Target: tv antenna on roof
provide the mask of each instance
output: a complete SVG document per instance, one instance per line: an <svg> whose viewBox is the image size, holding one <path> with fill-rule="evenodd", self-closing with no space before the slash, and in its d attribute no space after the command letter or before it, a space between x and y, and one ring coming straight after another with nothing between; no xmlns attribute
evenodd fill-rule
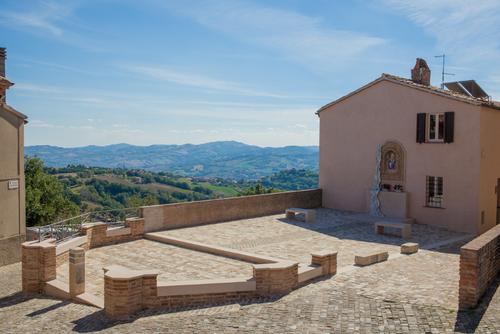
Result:
<svg viewBox="0 0 500 334"><path fill-rule="evenodd" d="M450 73L446 73L445 70L445 58L446 58L445 54L441 54L443 55L438 55L434 57L437 58L442 58L442 74L441 89L445 89L444 88L445 75L453 76L456 74Z"/></svg>

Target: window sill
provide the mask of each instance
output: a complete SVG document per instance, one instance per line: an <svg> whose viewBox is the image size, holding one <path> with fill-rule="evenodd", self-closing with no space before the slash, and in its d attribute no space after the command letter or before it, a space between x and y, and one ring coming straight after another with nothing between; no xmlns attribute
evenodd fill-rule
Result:
<svg viewBox="0 0 500 334"><path fill-rule="evenodd" d="M426 208L437 209L447 209L444 207L440 207L425 205L422 207Z"/></svg>

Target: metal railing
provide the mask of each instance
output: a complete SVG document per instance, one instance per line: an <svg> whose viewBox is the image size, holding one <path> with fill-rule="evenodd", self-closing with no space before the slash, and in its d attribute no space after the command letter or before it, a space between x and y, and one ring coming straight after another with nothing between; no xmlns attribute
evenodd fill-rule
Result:
<svg viewBox="0 0 500 334"><path fill-rule="evenodd" d="M111 227L119 227L124 225L126 218L137 217L139 212L139 208L127 208L125 209L114 209L88 212L74 217L68 218L52 224L41 226L29 227L28 229L32 236L31 240L38 240L39 243L44 240L53 238L58 243L65 241L79 235L83 224L89 223L100 222L106 223Z"/></svg>

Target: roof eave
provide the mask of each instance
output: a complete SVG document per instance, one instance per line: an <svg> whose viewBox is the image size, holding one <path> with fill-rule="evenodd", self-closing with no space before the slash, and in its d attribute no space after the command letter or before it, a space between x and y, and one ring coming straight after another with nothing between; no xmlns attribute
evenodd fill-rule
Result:
<svg viewBox="0 0 500 334"><path fill-rule="evenodd" d="M9 112L15 116L23 120L26 125L28 122L28 116L20 112L3 102L1 104L1 107L3 107L3 109Z"/></svg>
<svg viewBox="0 0 500 334"><path fill-rule="evenodd" d="M379 82L385 80L397 84L410 88L416 89L421 91L433 94L446 98L453 99L453 100L478 106L484 106L500 110L500 106L495 105L495 104L482 101L478 101L469 99L465 97L455 96L444 93L437 90L431 89L426 86L415 84L410 84L400 80L393 78L391 75L383 73L380 77L374 80L352 92L337 99L323 106L314 113L319 116L321 112L338 103L366 89Z"/></svg>

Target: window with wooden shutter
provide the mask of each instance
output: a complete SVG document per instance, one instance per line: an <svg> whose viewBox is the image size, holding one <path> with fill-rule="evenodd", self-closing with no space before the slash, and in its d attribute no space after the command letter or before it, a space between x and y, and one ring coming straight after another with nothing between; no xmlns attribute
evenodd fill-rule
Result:
<svg viewBox="0 0 500 334"><path fill-rule="evenodd" d="M418 113L417 116L417 143L425 143L426 139L426 121L427 117L425 113Z"/></svg>
<svg viewBox="0 0 500 334"><path fill-rule="evenodd" d="M444 141L446 143L452 143L454 140L454 112L445 112L445 119L444 124L445 122Z"/></svg>

